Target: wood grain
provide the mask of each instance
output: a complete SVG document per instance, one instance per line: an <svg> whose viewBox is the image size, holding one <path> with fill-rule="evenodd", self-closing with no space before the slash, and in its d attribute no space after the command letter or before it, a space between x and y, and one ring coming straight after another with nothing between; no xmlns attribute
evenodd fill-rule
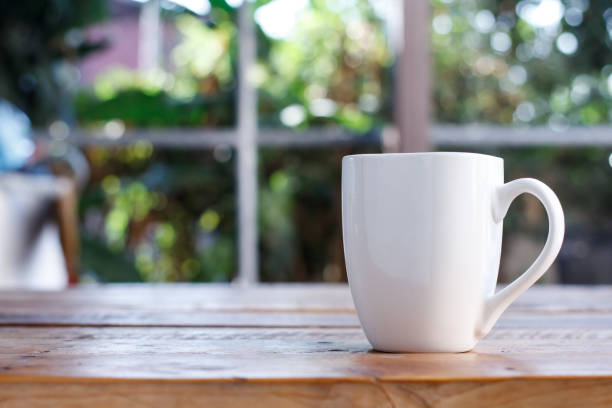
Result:
<svg viewBox="0 0 612 408"><path fill-rule="evenodd" d="M169 284L153 285L131 284L114 284L97 286L82 286L62 291L0 291L0 306L2 310L14 308L34 308L46 307L52 310L69 310L77 305L79 309L129 310L148 311L162 310L195 311L252 311L265 312L269 311L343 313L355 311L347 285L341 284L262 284L251 288L222 284ZM510 311L575 312L612 312L612 286L544 285L536 285L520 296L516 302L512 304Z"/></svg>
<svg viewBox="0 0 612 408"><path fill-rule="evenodd" d="M116 285L85 287L57 292L0 292L0 325L124 326L249 327L360 327L347 285L265 285L249 288L227 285L176 285ZM553 324L571 324L571 320L583 321L583 315L589 315L589 324L609 327L612 323L612 288L605 286L600 287L568 286L561 291L555 286L537 286L530 289L513 304L498 323L498 327L538 327L550 324L540 316L565 315L565 319L556 320Z"/></svg>
<svg viewBox="0 0 612 408"><path fill-rule="evenodd" d="M358 324L346 285L265 285L249 289L222 285L192 286L177 285L141 286L122 285L118 286L81 288L58 292L0 292L0 407L87 406L93 407L134 406L355 406L475 407L486 406L612 406L612 287L534 287L519 299L472 352L457 354L386 354L372 351Z"/></svg>
<svg viewBox="0 0 612 408"><path fill-rule="evenodd" d="M479 343L474 352L454 354L387 354L373 351L360 329L281 329L233 328L229 329L199 328L50 328L4 327L0 331L0 379L36 377L40 379L59 378L139 379L242 380L266 379L270 380L327 379L366 381L438 381L552 377L592 377L612 376L612 329L591 331L584 336L576 334L576 329L548 330L538 334L533 331L496 331Z"/></svg>
<svg viewBox="0 0 612 408"><path fill-rule="evenodd" d="M435 382L384 383L376 382L315 382L301 381L289 383L272 383L264 384L249 382L221 383L207 383L152 381L128 381L120 383L96 382L74 382L12 383L0 389L1 406L7 408L29 408L59 406L66 408L83 407L194 407L203 406L211 408L240 407L258 408L281 407L379 407L383 408L404 407L426 408L433 407L467 407L471 408L544 407L569 408L602 406L612 406L612 389L607 379L570 380L556 379L530 381L515 379L506 381L441 383Z"/></svg>
<svg viewBox="0 0 612 408"><path fill-rule="evenodd" d="M14 307L39 308L43 306L55 310L70 309L77 305L81 308L93 308L148 311L163 310L192 311L250 311L265 312L270 311L307 312L354 312L353 304L346 284L265 284L249 287L227 284L113 284L111 285L87 285L60 291L0 291L0 306L10 308Z"/></svg>

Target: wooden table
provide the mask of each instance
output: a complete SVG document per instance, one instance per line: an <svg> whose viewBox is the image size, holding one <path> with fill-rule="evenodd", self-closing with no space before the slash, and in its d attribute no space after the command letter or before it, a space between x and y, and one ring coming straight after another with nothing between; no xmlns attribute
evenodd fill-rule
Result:
<svg viewBox="0 0 612 408"><path fill-rule="evenodd" d="M372 351L361 330L346 285L285 285L245 288L220 285L191 286L183 285L125 286L85 287L59 292L5 292L0 294L0 407L78 406L101 407L129 406L148 407L244 406L253 407L298 406L409 406L420 407L439 406L492 407L515 406L612 406L612 287L534 287L521 297L503 316L489 336L482 340L473 352L458 354L385 354Z"/></svg>

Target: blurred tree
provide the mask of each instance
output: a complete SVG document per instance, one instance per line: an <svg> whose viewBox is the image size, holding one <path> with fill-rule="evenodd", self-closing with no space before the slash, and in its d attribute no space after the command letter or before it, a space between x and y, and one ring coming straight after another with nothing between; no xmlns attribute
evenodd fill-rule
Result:
<svg viewBox="0 0 612 408"><path fill-rule="evenodd" d="M259 104L260 122L265 125L279 125L296 128L332 123L361 133L390 119L390 69L392 61L392 53L386 38L383 21L369 0L343 1L330 1L316 0L292 3L282 0L274 0L259 7L255 13L255 19L259 28L259 63L254 72L253 78L261 90ZM286 17L292 24L279 24L278 20L285 8L289 8Z"/></svg>
<svg viewBox="0 0 612 408"><path fill-rule="evenodd" d="M103 20L106 16L106 0L51 0L47 1L27 0L16 2L2 0L0 18L0 97L10 101L22 109L30 118L34 125L44 125L57 118L70 122L72 118L71 104L72 100L71 93L76 90L79 82L79 75L74 63L79 59L104 46L105 42L89 42L84 39L82 29L91 23Z"/></svg>
<svg viewBox="0 0 612 408"><path fill-rule="evenodd" d="M167 53L170 57L166 67L142 72L115 65L108 68L99 74L92 89L81 89L76 98L77 117L82 125L89 125L97 122L120 119L128 126L229 126L234 123L234 71L236 44L236 34L233 14L220 7L213 7L206 19L181 11L167 11L163 13L164 21L177 31L179 40Z"/></svg>
<svg viewBox="0 0 612 408"><path fill-rule="evenodd" d="M612 98L612 6L605 1L569 0L552 0L511 2L504 0L482 0L474 1L432 0L433 8L432 24L435 77L435 95L436 119L441 122L469 123L474 122L546 124L559 131L569 125L605 123L611 121Z"/></svg>
<svg viewBox="0 0 612 408"><path fill-rule="evenodd" d="M235 231L234 168L231 150L218 149L214 152L194 151L156 150L146 141L119 148L90 147L86 151L92 170L91 183L84 192L80 203L81 231L83 242L82 266L85 274L103 282L129 281L138 280L154 282L169 281L227 281L233 276L235 264L234 236Z"/></svg>
<svg viewBox="0 0 612 408"><path fill-rule="evenodd" d="M612 6L606 1L568 0L431 0L434 68L434 100L437 121L458 123L545 124L559 131L572 124L609 123L612 106ZM230 148L201 152L155 150L147 143L113 149L88 148L93 180L81 202L83 261L86 269L103 281L132 280L160 281L167 280L207 281L231 279L235 264L234 175ZM260 124L299 129L334 124L360 133L390 120L392 52L385 35L385 24L374 0L256 0L258 62L249 75L259 89ZM109 70L101 75L91 89L81 89L76 99L78 121L84 125L119 119L129 126L221 126L233 124L236 53L235 8L220 0L211 2L211 13L198 17L180 8L164 11L163 19L175 26L181 38L169 49L171 63L162 70L144 74L123 69ZM260 154L260 238L262 279L269 280L343 280L339 222L339 158L345 154L376 150L375 145L350 148L292 150L264 149ZM0 93L35 115L38 125L57 117L70 118L70 104L58 102L58 91L65 99L78 79L70 63L101 44L83 44L82 27L103 17L104 2L51 1L38 4L28 0L25 5L6 5L0 18ZM567 210L568 226L607 225L610 215L610 159L606 149L495 149L487 152L506 157L508 177L538 176L556 187ZM509 213L508 233L525 224L521 211ZM546 226L541 219L527 227L544 235Z"/></svg>
<svg viewBox="0 0 612 408"><path fill-rule="evenodd" d="M260 88L259 111L262 124L303 128L310 125L333 123L358 132L365 132L389 119L390 93L389 83L392 54L387 43L382 20L368 0L359 0L353 5L348 2L328 2L320 0L291 2L275 0L256 2L255 20L259 22L258 45L259 62L251 73L251 80ZM215 2L205 18L169 11L164 14L165 20L174 24L182 38L169 52L172 62L167 69L143 74L123 68L112 68L98 77L92 90L82 90L77 99L77 112L80 123L120 119L129 125L146 126L208 126L231 125L234 120L234 66L236 62L236 43L235 12L223 2ZM278 25L287 4L296 16L295 30L286 36L272 37L264 30L271 25ZM272 18L261 19L262 15L273 13Z"/></svg>
<svg viewBox="0 0 612 408"><path fill-rule="evenodd" d="M349 146L287 150L266 148L260 151L260 183L259 200L260 260L261 280L266 281L342 281L346 280L342 244L341 217L341 158L346 155L360 153L380 153L380 145L376 143Z"/></svg>

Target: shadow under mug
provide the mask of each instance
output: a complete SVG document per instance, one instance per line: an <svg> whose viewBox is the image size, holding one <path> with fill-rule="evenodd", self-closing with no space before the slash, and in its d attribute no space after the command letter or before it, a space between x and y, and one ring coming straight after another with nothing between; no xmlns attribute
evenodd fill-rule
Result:
<svg viewBox="0 0 612 408"><path fill-rule="evenodd" d="M564 233L564 216L559 200L549 187L536 179L520 179L504 184L503 159L487 155L468 153L433 152L429 153L375 154L345 156L342 163L342 218L344 247L349 283L360 322L369 341L376 350L391 352L462 352L471 350L479 339L486 335L509 304L541 277L550 266L560 250ZM543 203L549 217L549 234L543 250L527 271L507 287L495 293L500 259L503 219L512 201L521 193L531 193Z"/></svg>

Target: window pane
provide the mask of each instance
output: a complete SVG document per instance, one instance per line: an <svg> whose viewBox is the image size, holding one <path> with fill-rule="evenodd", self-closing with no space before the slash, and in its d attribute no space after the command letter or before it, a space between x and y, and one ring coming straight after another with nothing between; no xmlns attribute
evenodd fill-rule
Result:
<svg viewBox="0 0 612 408"><path fill-rule="evenodd" d="M483 122L502 124L544 124L561 131L569 125L587 125L610 122L612 109L612 11L608 2L579 0L523 0L516 2L485 0L460 1L456 0L433 0L432 36L435 76L435 113L437 121L458 123Z"/></svg>
<svg viewBox="0 0 612 408"><path fill-rule="evenodd" d="M74 94L74 118L87 137L93 135L116 141L132 130L145 140L123 147L92 147L84 149L91 167L91 182L81 196L80 211L82 247L82 271L84 277L102 281L228 281L234 276L237 265L233 150L224 145L208 150L186 150L181 141L171 142L173 137L189 139L189 145L209 146L207 131L184 133L185 128L232 128L235 124L236 10L223 2L197 2L201 7L184 8L173 2L144 2L113 0L106 2L107 14L101 22L77 32L84 40L101 45L100 49L90 53L80 64L80 80ZM159 127L154 140L179 147L174 150L158 147L146 141L153 133L142 132L142 128Z"/></svg>
<svg viewBox="0 0 612 408"><path fill-rule="evenodd" d="M342 155L380 151L380 127L391 120L391 73L393 57L380 4L366 0L346 1L306 1L274 0L257 5L254 15L258 37L258 63L251 76L258 89L258 114L262 140L274 129L290 128L298 131L296 138L310 138L314 133L299 133L309 128L316 133L319 129L332 137L346 132L355 136L350 145L339 145L332 140L330 145L296 148L268 147L260 149L259 206L260 277L264 281L342 281L346 280L341 239L340 181Z"/></svg>
<svg viewBox="0 0 612 408"><path fill-rule="evenodd" d="M178 6L174 3L161 1L161 9L146 10L158 3L153 1L147 3L114 0L108 2L109 14L101 24L87 28L80 35L91 42L101 44L101 49L91 53L80 66L81 76L80 86L75 99L75 116L81 125L102 126L109 120L119 121L125 126L229 126L235 122L234 105L236 32L234 8L228 7L215 7L192 11Z"/></svg>
<svg viewBox="0 0 612 408"><path fill-rule="evenodd" d="M519 125L528 136L531 125L546 127L568 139L563 132L573 126L608 125L612 119L612 11L609 2L574 0L523 0L516 2L489 0L432 0L432 38L434 61L434 100L436 121L444 123L465 123L482 122L503 125ZM549 184L559 197L564 208L566 219L566 238L557 262L543 280L570 283L603 283L612 281L608 266L610 256L609 243L612 238L609 185L612 180L610 149L603 147L555 147L554 139L549 147L484 148L476 146L465 150L494 154L505 159L506 181L521 177L538 178ZM533 197L521 197L511 209L505 221L504 240L500 277L507 282L527 268L540 251L547 233L547 219L542 207ZM448 146L438 146L444 151Z"/></svg>
<svg viewBox="0 0 612 408"><path fill-rule="evenodd" d="M262 281L324 281L333 282L346 280L342 244L341 217L341 157L350 154L380 152L380 146L375 143L370 145L325 147L296 149L277 149L269 148L260 150L259 228L260 240L260 273Z"/></svg>
<svg viewBox="0 0 612 408"><path fill-rule="evenodd" d="M253 77L260 89L259 98L260 123L264 126L277 126L301 129L311 126L333 124L358 132L364 132L390 119L390 68L393 61L380 11L375 8L376 3L365 0L347 1L307 1L273 0L257 8L254 14L258 29L259 62Z"/></svg>
<svg viewBox="0 0 612 408"><path fill-rule="evenodd" d="M228 281L234 276L236 264L234 174L233 152L229 149L221 147L211 151L194 151L154 149L148 142L139 143L119 148L92 147L85 150L91 169L91 181L81 196L80 209L82 248L81 269L85 279L93 279L105 282L128 281L160 282L165 281Z"/></svg>

